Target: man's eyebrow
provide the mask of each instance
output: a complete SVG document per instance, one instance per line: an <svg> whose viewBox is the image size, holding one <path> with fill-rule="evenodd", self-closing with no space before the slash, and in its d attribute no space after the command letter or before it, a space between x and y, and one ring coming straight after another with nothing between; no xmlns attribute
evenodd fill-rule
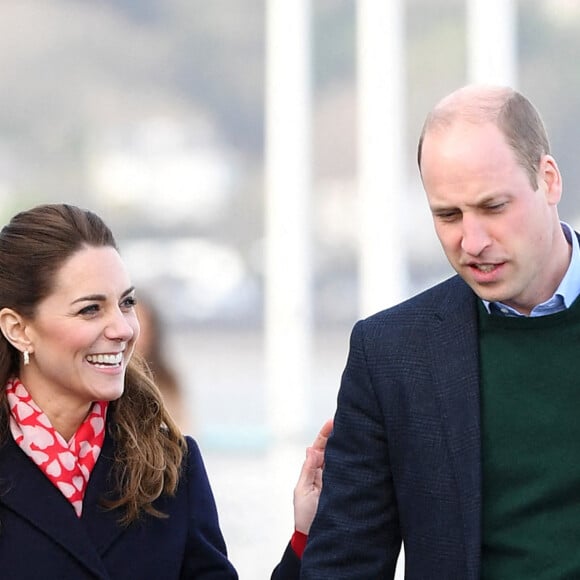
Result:
<svg viewBox="0 0 580 580"><path fill-rule="evenodd" d="M497 202L501 198L508 196L508 194L504 192L499 192L491 194L483 196L479 199L474 202L468 202L462 205L469 208L475 208L487 205L488 204ZM434 204L433 206L429 206L432 212L441 211L452 211L456 210L460 211L461 207L454 205Z"/></svg>

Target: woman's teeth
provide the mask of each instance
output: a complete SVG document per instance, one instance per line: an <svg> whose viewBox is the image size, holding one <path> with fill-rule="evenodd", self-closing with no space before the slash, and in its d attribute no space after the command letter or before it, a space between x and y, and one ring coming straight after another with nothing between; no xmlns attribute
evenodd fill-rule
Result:
<svg viewBox="0 0 580 580"><path fill-rule="evenodd" d="M88 355L86 358L87 361L92 364L103 365L116 365L120 364L123 358L123 353L118 353L116 354L108 354Z"/></svg>

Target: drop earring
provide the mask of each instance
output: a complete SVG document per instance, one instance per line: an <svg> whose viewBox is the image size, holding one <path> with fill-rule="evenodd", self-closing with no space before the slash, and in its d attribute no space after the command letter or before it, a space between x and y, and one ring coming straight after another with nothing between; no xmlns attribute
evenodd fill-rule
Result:
<svg viewBox="0 0 580 580"><path fill-rule="evenodd" d="M29 364L30 360L29 352L26 349L23 353L23 363L25 366Z"/></svg>

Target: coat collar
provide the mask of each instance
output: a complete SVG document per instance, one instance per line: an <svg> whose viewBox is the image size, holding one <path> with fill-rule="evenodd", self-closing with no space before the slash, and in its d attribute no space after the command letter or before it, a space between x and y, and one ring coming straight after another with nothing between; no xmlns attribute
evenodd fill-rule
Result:
<svg viewBox="0 0 580 580"><path fill-rule="evenodd" d="M481 447L480 414L479 349L477 317L477 299L474 293L458 276L450 280L449 290L437 306L435 314L436 321L433 327L433 334L429 343L434 363L434 385L440 409L458 489L466 544L468 579L479 578L481 546Z"/></svg>
<svg viewBox="0 0 580 580"><path fill-rule="evenodd" d="M99 498L107 489L107 482L112 464L113 446L109 436L107 436L101 453L91 475L85 496L82 518L77 517L72 506L61 493L23 452L10 436L0 450L0 503L24 519L54 541L56 549L63 549L84 565L90 573L99 579L105 580L110 578L102 559L102 555L108 547L123 531L117 522L120 514L117 510L106 510L99 506Z"/></svg>

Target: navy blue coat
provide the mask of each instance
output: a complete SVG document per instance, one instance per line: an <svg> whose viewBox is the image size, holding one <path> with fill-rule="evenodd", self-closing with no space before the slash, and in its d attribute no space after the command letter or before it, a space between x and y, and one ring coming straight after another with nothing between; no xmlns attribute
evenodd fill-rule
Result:
<svg viewBox="0 0 580 580"><path fill-rule="evenodd" d="M306 580L392 579L402 540L405 546L405 579L410 580L477 580L480 574L481 515L480 415L477 316L476 296L459 277L455 277L399 305L357 323L352 332L350 350L339 393L333 433L327 445L323 488L317 513L302 561L302 578Z"/></svg>
<svg viewBox="0 0 580 580"><path fill-rule="evenodd" d="M82 518L78 518L67 500L11 439L0 450L0 577L9 580L36 580L40 578L66 580L98 579L103 580L169 580L176 579L233 580L238 576L227 558L225 545L219 528L215 504L198 447L192 439L188 438L189 451L186 468L175 497L159 499L154 505L170 517L161 519L147 515L125 529L118 524L119 510L107 511L99 506L99 499L110 487L108 480L112 465L113 443L107 436L103 449L91 476L85 496Z"/></svg>

